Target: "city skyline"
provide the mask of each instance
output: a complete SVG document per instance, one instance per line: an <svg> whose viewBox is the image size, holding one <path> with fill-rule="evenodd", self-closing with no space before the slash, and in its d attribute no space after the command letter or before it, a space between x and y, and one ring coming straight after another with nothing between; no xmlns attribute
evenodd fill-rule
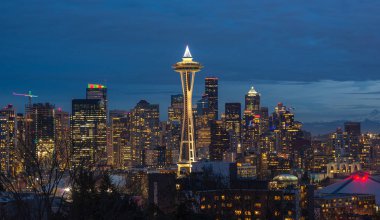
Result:
<svg viewBox="0 0 380 220"><path fill-rule="evenodd" d="M0 99L7 103L13 103L20 110L25 102L11 96L11 92L26 92L30 89L39 96L36 102L51 102L66 109L70 109L70 100L82 97L82 87L90 83L106 84L110 89L110 109L131 109L140 99L157 100L161 110L166 109L170 101L168 95L179 94L178 79L171 74L170 65L181 53L186 44L190 45L194 54L205 63L204 76L217 76L220 80L220 103L242 101L245 92L253 84L263 95L263 103L271 108L281 101L295 107L300 120L307 122L326 120L355 120L380 107L376 102L380 84L378 70L379 45L377 10L380 6L377 1L358 2L323 1L288 4L284 2L245 2L241 4L219 1L220 6L209 13L207 7L187 2L182 5L160 4L155 2L141 3L137 1L127 2L116 1L102 2L70 1L55 3L44 2L44 8L32 1L21 1L23 7L17 1L1 4L1 27L4 33L0 38L3 43L0 55L0 68L2 75ZM202 81L200 76L196 81L194 94L200 97ZM301 97L294 93L295 88L304 91ZM205 22L193 22L193 15ZM158 78L161 86L152 86ZM228 92L240 85L235 93ZM183 29L187 25L192 28ZM241 97L239 101L233 97ZM311 93L316 95L305 96Z"/></svg>

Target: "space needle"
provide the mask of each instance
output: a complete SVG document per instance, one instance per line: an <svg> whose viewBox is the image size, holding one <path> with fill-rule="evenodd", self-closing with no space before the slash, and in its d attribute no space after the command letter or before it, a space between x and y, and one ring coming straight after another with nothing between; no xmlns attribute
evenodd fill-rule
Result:
<svg viewBox="0 0 380 220"><path fill-rule="evenodd" d="M186 46L186 49L181 61L173 65L173 69L180 74L181 81L182 85L183 95L183 108L181 137L179 159L177 165L178 169L177 174L179 176L185 174L191 173L192 163L196 161L196 149L194 137L194 123L193 116L192 99L193 89L194 83L195 73L200 71L203 67L200 63L193 61L193 59L188 46Z"/></svg>

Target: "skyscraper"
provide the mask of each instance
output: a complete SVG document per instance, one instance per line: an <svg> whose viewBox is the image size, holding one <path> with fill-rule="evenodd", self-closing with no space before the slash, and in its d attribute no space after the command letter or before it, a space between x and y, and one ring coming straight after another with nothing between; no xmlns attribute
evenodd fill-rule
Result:
<svg viewBox="0 0 380 220"><path fill-rule="evenodd" d="M125 111L119 110L110 110L111 145L112 145L110 150L108 153L108 158L113 167L120 169L123 169L132 166L132 153L131 146L129 141L130 135L130 113Z"/></svg>
<svg viewBox="0 0 380 220"><path fill-rule="evenodd" d="M197 157L200 159L207 159L209 156L209 148L211 141L211 134L210 121L213 120L213 115L210 115L209 102L208 97L205 93L202 97L202 99L197 102L197 111L195 123L195 127L196 137L195 139L197 148L196 147Z"/></svg>
<svg viewBox="0 0 380 220"><path fill-rule="evenodd" d="M209 110L214 120L218 120L218 113L219 115L218 108L218 78L214 77L208 77L206 78L205 79L205 93L208 97L209 105Z"/></svg>
<svg viewBox="0 0 380 220"><path fill-rule="evenodd" d="M209 154L210 160L222 161L224 152L228 149L229 145L229 138L221 120L212 120L211 123L211 143L209 149Z"/></svg>
<svg viewBox="0 0 380 220"><path fill-rule="evenodd" d="M44 157L53 152L55 144L55 123L54 119L55 115L55 106L49 103L36 103L31 106L29 113L27 113L31 115L27 118L31 119L30 134L29 132L31 143L32 149L35 150L38 155Z"/></svg>
<svg viewBox="0 0 380 220"><path fill-rule="evenodd" d="M251 88L245 96L245 111L248 111L252 113L253 114L259 114L260 108L260 94L255 90L253 86Z"/></svg>
<svg viewBox="0 0 380 220"><path fill-rule="evenodd" d="M173 121L180 122L182 117L183 111L183 95L181 94L177 94L179 95L172 95L171 98L171 104L168 109L168 119L169 121Z"/></svg>
<svg viewBox="0 0 380 220"><path fill-rule="evenodd" d="M178 176L183 172L191 172L192 163L194 162L196 157L195 153L194 128L193 112L192 103L192 96L194 83L195 73L200 71L202 67L199 62L194 62L188 47L187 46L184 55L181 61L173 65L173 69L180 74L182 86L184 101L181 138L180 150L180 154L178 162Z"/></svg>
<svg viewBox="0 0 380 220"><path fill-rule="evenodd" d="M14 174L16 166L15 167L15 162L17 162L17 155L15 151L16 143L16 115L15 110L12 105L9 105L4 108L0 110L0 173L9 174Z"/></svg>
<svg viewBox="0 0 380 220"><path fill-rule="evenodd" d="M145 154L146 150L154 149L158 145L159 141L159 135L160 131L159 122L159 105L155 104L151 104L145 100L141 100L135 107L131 112L130 137L130 142L132 149L132 157L134 166L146 166Z"/></svg>
<svg viewBox="0 0 380 220"><path fill-rule="evenodd" d="M226 131L229 135L230 141L230 147L234 150L232 151L236 152L239 144L241 144L241 104L239 103L225 103L225 112L223 122L224 120L224 126L226 130Z"/></svg>
<svg viewBox="0 0 380 220"><path fill-rule="evenodd" d="M361 150L360 148L361 148L360 144L361 128L360 122L345 122L344 124L344 128L346 136L346 142L345 144L347 145L348 151L350 154L350 156L354 157L356 160Z"/></svg>
<svg viewBox="0 0 380 220"><path fill-rule="evenodd" d="M68 112L64 111L60 108L59 108L55 110L54 124L55 122L55 147L58 153L58 157L60 161L60 163L62 167L66 166L69 158L71 144L70 137L71 139L70 128L70 116Z"/></svg>
<svg viewBox="0 0 380 220"><path fill-rule="evenodd" d="M79 163L85 160L102 165L107 165L107 159L106 149L107 145L107 133L106 114L104 102L100 99L74 99L72 102L71 131L71 138L74 156L74 163Z"/></svg>
<svg viewBox="0 0 380 220"><path fill-rule="evenodd" d="M107 92L107 88L105 85L97 84L88 84L88 85L86 89L86 99L99 99L103 101L104 103L106 114L108 118L108 101Z"/></svg>

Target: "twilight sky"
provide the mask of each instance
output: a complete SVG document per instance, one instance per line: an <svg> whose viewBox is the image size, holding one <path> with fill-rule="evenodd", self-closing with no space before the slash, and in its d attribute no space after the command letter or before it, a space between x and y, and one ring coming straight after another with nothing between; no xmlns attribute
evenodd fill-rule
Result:
<svg viewBox="0 0 380 220"><path fill-rule="evenodd" d="M295 0L291 1L273 0L221 0L217 1L127 0L4 0L0 4L0 105L14 103L21 112L25 100L11 96L11 92L24 92L31 90L39 96L38 102L51 102L70 111L71 99L84 97L86 83L105 83L109 89L111 108L130 109L141 99L160 104L162 117L166 119L166 110L172 94L181 93L179 76L171 70L171 65L181 59L186 43L190 45L192 55L206 67L197 75L195 97L199 97L203 90L202 82L205 76L213 75L220 78L221 111L225 101L242 101L251 84L262 94L263 103L271 108L279 101L296 108L296 118L303 121L328 121L338 119L357 119L380 107L380 0Z"/></svg>

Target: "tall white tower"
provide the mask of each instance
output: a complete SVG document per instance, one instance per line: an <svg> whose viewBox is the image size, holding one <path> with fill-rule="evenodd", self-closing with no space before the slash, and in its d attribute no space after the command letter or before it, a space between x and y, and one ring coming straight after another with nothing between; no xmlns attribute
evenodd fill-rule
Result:
<svg viewBox="0 0 380 220"><path fill-rule="evenodd" d="M177 164L178 168L178 175L189 173L191 173L192 163L196 161L196 155L194 135L194 125L192 103L192 96L194 83L195 73L200 71L202 67L200 63L194 62L189 49L187 46L181 62L177 62L177 63L173 65L173 69L180 74L182 86L184 104L182 120L182 127L180 149L179 159Z"/></svg>

